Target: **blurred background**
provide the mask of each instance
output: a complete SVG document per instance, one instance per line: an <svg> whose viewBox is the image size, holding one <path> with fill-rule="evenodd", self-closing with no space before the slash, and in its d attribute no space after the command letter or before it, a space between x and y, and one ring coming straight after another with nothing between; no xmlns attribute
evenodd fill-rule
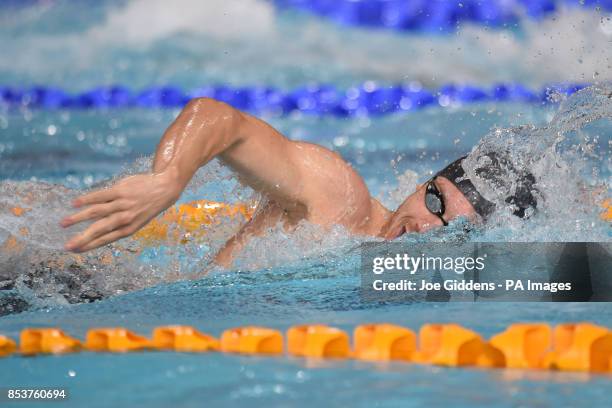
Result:
<svg viewBox="0 0 612 408"><path fill-rule="evenodd" d="M171 5L161 0L132 0L79 1L43 0L5 1L0 18L4 55L0 62L0 79L5 86L56 86L68 91L81 92L98 86L125 85L140 91L144 87L168 85L180 87L185 91L206 85L221 84L236 86L272 86L288 89L312 83L327 83L346 88L368 80L389 84L416 81L431 89L453 82L483 85L512 81L535 87L559 81L582 82L609 79L612 74L609 58L612 34L611 3L605 0L491 0L487 1L409 0L178 0Z"/></svg>
<svg viewBox="0 0 612 408"><path fill-rule="evenodd" d="M492 127L546 120L546 106L553 91L568 94L588 84L612 78L611 47L612 36L611 3L605 0L514 0L466 1L434 0L177 0L170 5L162 0L134 0L78 1L44 0L4 1L0 5L0 35L3 45L0 68L0 178L53 180L71 187L84 187L106 178L141 155L151 153L166 126L191 96L212 96L265 118L291 138L307 139L341 150L357 165L364 161L364 153L375 151L387 162L407 147L409 156L443 154L448 149L465 152ZM362 168L373 179L393 184L397 178L383 180L385 171ZM432 166L440 165L437 155ZM406 170L400 165L397 174Z"/></svg>

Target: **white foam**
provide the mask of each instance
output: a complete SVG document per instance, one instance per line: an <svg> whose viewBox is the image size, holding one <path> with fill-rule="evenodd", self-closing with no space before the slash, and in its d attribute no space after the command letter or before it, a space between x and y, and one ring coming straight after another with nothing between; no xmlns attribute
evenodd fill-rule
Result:
<svg viewBox="0 0 612 408"><path fill-rule="evenodd" d="M88 34L94 39L103 39L123 42L144 44L163 39L178 33L190 33L198 35L208 35L224 39L241 38L269 34L273 26L274 11L271 4L258 0L175 0L171 2L164 0L133 0L124 7L110 10L106 19L101 25L93 27Z"/></svg>
<svg viewBox="0 0 612 408"><path fill-rule="evenodd" d="M610 182L591 171L609 157L609 144L605 145L606 138L600 141L583 137L580 132L585 126L596 121L612 119L612 85L603 84L586 88L572 95L564 101L549 124L540 127L529 125L503 129L494 129L477 144L462 165L467 175L482 195L497 205L496 211L490 218L490 229L504 231L506 240L520 239L549 242L558 241L609 241L609 226L599 218L600 204L606 197L606 193ZM537 212L533 220L525 222L511 215L514 208L506 202L506 198L513 195L517 187L523 183L525 172L531 173L536 181L531 192L537 197ZM503 158L497 174L479 175L477 170L489 162L491 152Z"/></svg>

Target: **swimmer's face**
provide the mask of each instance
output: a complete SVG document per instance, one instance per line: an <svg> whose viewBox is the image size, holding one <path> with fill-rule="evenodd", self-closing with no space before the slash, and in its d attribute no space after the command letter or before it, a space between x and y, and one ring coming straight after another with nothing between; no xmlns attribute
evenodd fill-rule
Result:
<svg viewBox="0 0 612 408"><path fill-rule="evenodd" d="M407 232L424 232L430 229L443 226L443 221L437 216L428 210L425 204L426 187L427 183L419 186L415 192L409 196L404 201L393 214L382 230L382 236L387 239L394 239L402 235ZM439 176L434 179L435 186L441 194L445 208L444 214L441 215L445 221L449 222L453 219L461 216L471 219L475 219L476 213L473 207L464 195L454 184L444 177Z"/></svg>

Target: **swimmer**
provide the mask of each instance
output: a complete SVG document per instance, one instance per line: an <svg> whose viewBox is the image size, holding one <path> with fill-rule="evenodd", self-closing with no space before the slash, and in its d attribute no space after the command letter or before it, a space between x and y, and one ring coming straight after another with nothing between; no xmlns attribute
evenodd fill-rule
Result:
<svg viewBox="0 0 612 408"><path fill-rule="evenodd" d="M81 211L62 219L61 224L65 228L85 221L94 221L85 231L71 238L65 245L66 250L84 252L110 243L133 234L162 212L175 203L197 170L216 157L235 171L241 181L268 197L268 201L238 233L228 241L216 256L215 261L224 266L229 266L234 255L250 237L264 234L265 230L281 222L288 230L303 219L322 226L342 225L354 234L394 239L407 232L420 232L446 225L455 218L462 217L475 221L487 218L496 206L484 198L465 175L459 158L418 188L393 212L371 197L363 178L339 155L317 144L289 140L265 122L226 104L207 98L197 98L190 101L166 131L157 147L151 173L125 177L111 187L88 193L75 199L72 204ZM535 208L535 199L531 193L535 180L527 175L524 184L506 201L513 204L517 216L524 217L528 208ZM478 170L493 174L505 163L491 154L489 168Z"/></svg>

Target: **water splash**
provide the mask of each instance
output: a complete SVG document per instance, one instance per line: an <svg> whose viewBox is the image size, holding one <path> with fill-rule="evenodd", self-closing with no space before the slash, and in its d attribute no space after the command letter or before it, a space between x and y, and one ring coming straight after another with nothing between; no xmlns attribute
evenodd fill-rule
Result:
<svg viewBox="0 0 612 408"><path fill-rule="evenodd" d="M511 225L515 237L539 240L609 240L609 226L597 219L601 210L597 204L603 201L608 193L609 181L595 171L610 155L610 135L605 131L601 138L581 139L579 132L588 125L602 119L612 119L612 85L602 84L584 89L564 101L548 125L539 127L530 125L494 130L484 137L472 151L463 163L466 174L485 198L497 205L497 209L490 221L495 226ZM508 198L516 194L517 190L525 186L525 174L533 175L536 182L531 191L537 199L536 234L526 232L524 223L509 214L517 210L516 206L508 202ZM498 174L493 178L487 174L493 155L504 158L504 164L495 167Z"/></svg>
<svg viewBox="0 0 612 408"><path fill-rule="evenodd" d="M267 268L271 269L293 264L313 261L333 267L334 264L341 262L348 252L367 238L355 236L341 226L334 226L330 228L324 228L302 221L293 230L288 231L280 224L271 229L263 239L251 239L235 259L232 269L245 270L254 270ZM280 252L278 248L284 248Z"/></svg>
<svg viewBox="0 0 612 408"><path fill-rule="evenodd" d="M240 219L227 219L205 234L204 239L184 242L181 246L170 240L158 242L156 247L145 247L142 242L130 237L99 249L82 254L71 254L63 250L63 245L69 237L85 229L88 224L62 229L58 222L65 216L73 212L69 202L84 191L71 189L60 185L27 181L5 181L0 183L0 290L0 313L20 308L21 304L37 307L58 303L90 301L167 282L190 278L206 268L215 253L228 238L235 234L240 226ZM230 171L214 161L198 171L184 192L182 200L189 201L196 197L205 197L225 202L257 202L259 196L251 190L240 185ZM148 170L151 166L151 158L142 158L109 181L93 186L97 188L112 184L116 179ZM188 231L182 231L177 225L178 235L184 235Z"/></svg>
<svg viewBox="0 0 612 408"><path fill-rule="evenodd" d="M18 182L8 181L1 184L0 209L0 228L12 235L20 237L26 242L44 248L54 250L62 249L62 245L70 236L82 230L86 225L64 230L59 227L60 220L70 213L70 201L78 196L78 191L72 190L59 185L48 184L43 182Z"/></svg>

